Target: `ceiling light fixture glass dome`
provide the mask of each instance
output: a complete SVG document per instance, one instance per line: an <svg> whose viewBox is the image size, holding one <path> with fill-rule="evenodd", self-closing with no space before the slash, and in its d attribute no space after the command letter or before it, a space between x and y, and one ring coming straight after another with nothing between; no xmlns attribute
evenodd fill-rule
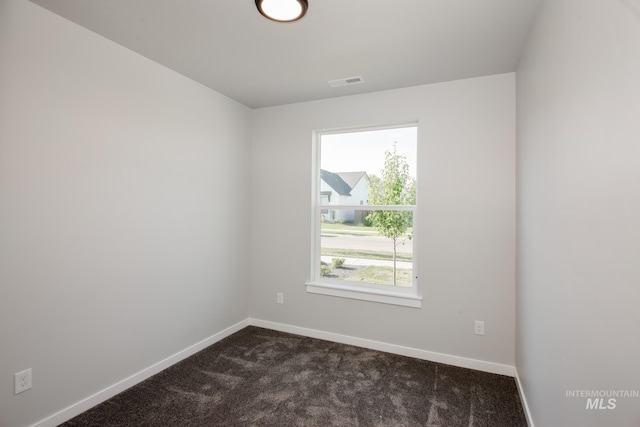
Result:
<svg viewBox="0 0 640 427"><path fill-rule="evenodd" d="M308 8L308 4L307 0L255 0L256 6L261 14L267 18L279 22L290 22L298 20L304 16Z"/></svg>

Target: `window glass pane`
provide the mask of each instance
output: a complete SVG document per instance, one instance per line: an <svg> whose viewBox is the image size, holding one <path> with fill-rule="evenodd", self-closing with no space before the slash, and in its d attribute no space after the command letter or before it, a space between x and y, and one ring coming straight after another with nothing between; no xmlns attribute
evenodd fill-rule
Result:
<svg viewBox="0 0 640 427"><path fill-rule="evenodd" d="M417 127L409 126L390 129L383 129L333 134L322 134L320 140L320 185L318 199L320 205L349 205L364 206L373 204L380 205L416 205L416 163Z"/></svg>
<svg viewBox="0 0 640 427"><path fill-rule="evenodd" d="M328 209L320 218L329 218L333 220L321 219L320 258L320 274L323 278L401 287L411 287L413 275L413 244L412 240L413 227L411 211L371 211L340 209ZM405 231L395 238L385 237L378 228L371 224L370 217L375 213L387 216L387 220L407 225ZM395 253L395 276L394 280L394 251Z"/></svg>

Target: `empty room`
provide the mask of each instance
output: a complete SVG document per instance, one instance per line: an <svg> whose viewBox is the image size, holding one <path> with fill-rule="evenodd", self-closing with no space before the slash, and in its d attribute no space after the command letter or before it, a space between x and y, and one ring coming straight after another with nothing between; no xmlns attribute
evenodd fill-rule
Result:
<svg viewBox="0 0 640 427"><path fill-rule="evenodd" d="M640 427L640 0L0 0L0 427L99 426L335 426Z"/></svg>

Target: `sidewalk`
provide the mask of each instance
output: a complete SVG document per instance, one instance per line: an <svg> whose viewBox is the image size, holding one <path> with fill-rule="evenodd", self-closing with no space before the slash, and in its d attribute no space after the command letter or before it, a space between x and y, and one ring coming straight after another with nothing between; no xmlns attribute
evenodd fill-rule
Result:
<svg viewBox="0 0 640 427"><path fill-rule="evenodd" d="M393 260L377 260L373 259L353 258L345 258L345 265L364 266L370 266L368 265L378 266L393 267ZM396 261L396 267L400 269L413 269L413 263L405 261ZM333 258L342 258L344 257L328 256L321 256L321 260L329 265L331 265Z"/></svg>

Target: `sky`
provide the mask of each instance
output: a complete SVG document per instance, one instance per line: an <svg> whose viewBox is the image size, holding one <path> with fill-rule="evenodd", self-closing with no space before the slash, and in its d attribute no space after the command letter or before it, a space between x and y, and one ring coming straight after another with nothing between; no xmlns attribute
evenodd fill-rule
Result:
<svg viewBox="0 0 640 427"><path fill-rule="evenodd" d="M369 174L374 174L380 176L380 171L384 168L385 150L392 151L394 142L397 141L397 153L405 157L409 166L410 175L415 178L416 170L417 126L342 133L325 134L321 136L321 168L333 172L365 171Z"/></svg>

